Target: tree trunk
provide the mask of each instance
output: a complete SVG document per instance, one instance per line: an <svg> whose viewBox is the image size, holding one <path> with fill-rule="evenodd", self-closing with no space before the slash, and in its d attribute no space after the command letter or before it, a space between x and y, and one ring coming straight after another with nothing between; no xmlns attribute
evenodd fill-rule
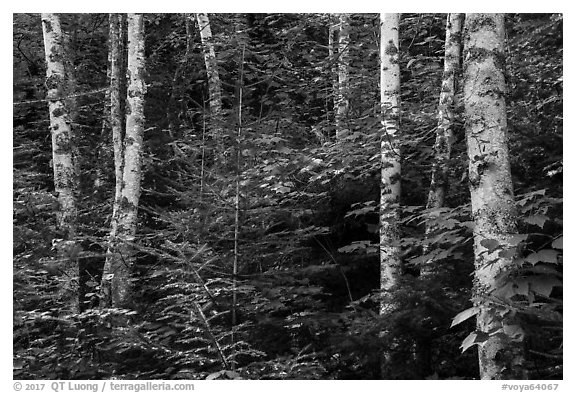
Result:
<svg viewBox="0 0 576 393"><path fill-rule="evenodd" d="M399 100L400 78L398 40L399 14L381 14L381 100L382 122L381 157L381 189L380 212L380 249L381 271L381 289L388 292L396 283L401 270L399 246L399 226L400 178L401 174L399 142ZM388 308L385 302L381 308L383 312Z"/></svg>
<svg viewBox="0 0 576 393"><path fill-rule="evenodd" d="M333 23L332 19L332 15L330 13L329 17L328 38L328 46L329 56L328 60L331 65L330 67L331 83L332 87L331 92L333 104L333 110L336 122L336 115L338 112L339 84L338 79L338 45L337 47L338 37L339 23Z"/></svg>
<svg viewBox="0 0 576 393"><path fill-rule="evenodd" d="M124 136L123 119L124 115L122 105L122 93L123 81L125 77L124 67L123 22L123 17L118 14L110 14L110 26L111 64L110 95L110 121L112 132L112 142L114 154L115 182L115 195L113 204L112 225L112 233L115 235L118 217L117 217L122 195L122 182L124 166Z"/></svg>
<svg viewBox="0 0 576 393"><path fill-rule="evenodd" d="M381 50L380 54L381 64L380 82L382 123L381 150L381 187L380 210L380 286L383 296L380 308L380 314L385 316L395 311L395 306L390 294L396 286L401 272L401 266L399 242L400 194L400 178L401 174L399 140L399 104L400 82L399 55L399 38L398 34L400 14L381 14ZM388 376L388 368L391 362L390 353L384 352L382 362L382 377Z"/></svg>
<svg viewBox="0 0 576 393"><path fill-rule="evenodd" d="M443 77L438 109L438 122L434 147L434 159L432 168L431 181L426 207L428 209L437 209L444 206L446 193L448 186L449 165L454 137L453 130L456 83L456 79L460 66L462 25L465 14L453 13L447 15L444 68ZM433 263L428 263L421 267L421 274L425 276L435 271ZM425 230L427 239L434 228L428 220ZM424 253L429 252L426 247Z"/></svg>
<svg viewBox="0 0 576 393"><path fill-rule="evenodd" d="M514 236L517 232L517 213L515 207L512 181L509 162L504 72L505 62L504 43L505 35L503 14L467 14L465 23L464 70L464 98L472 214L475 223L474 236L475 268L474 289L474 303L480 310L477 316L477 330L489 334L488 340L479 347L479 366L481 379L522 379L523 358L522 343L509 337L506 333L517 328L512 321L511 311L490 301L489 296L498 286L496 278L503 273L514 268L513 258L515 250ZM490 243L500 245L492 251L486 247Z"/></svg>
<svg viewBox="0 0 576 393"><path fill-rule="evenodd" d="M52 139L52 161L54 177L54 185L58 200L59 208L56 212L56 219L59 230L63 232L63 236L66 240L66 250L75 248L74 239L76 232L77 219L76 180L73 155L73 137L70 118L65 102L66 85L64 40L58 15L47 13L41 14L47 68L46 77L47 99L49 103L50 127ZM78 312L79 308L78 288L79 278L78 262L76 256L71 257L72 253L68 253L64 249L60 254L66 258L64 272L68 276L68 281L63 290L64 297L68 300L72 312Z"/></svg>
<svg viewBox="0 0 576 393"><path fill-rule="evenodd" d="M128 14L128 70L129 80L127 100L126 134L124 140L123 168L121 172L120 193L120 198L116 198L116 220L113 216L111 236L111 251L103 276L103 288L110 287L110 306L128 308L131 302L131 290L130 279L133 262L133 249L132 244L135 240L137 221L137 215L140 193L143 133L144 127L144 96L146 92L146 86L144 82L144 27L142 14ZM118 118L114 114L114 98L112 98L113 128L118 125ZM115 139L115 163L120 164L117 145L119 140ZM114 96L114 88L111 95Z"/></svg>
<svg viewBox="0 0 576 393"><path fill-rule="evenodd" d="M109 88L106 93L101 135L102 145L99 150L100 161L95 182L96 189L103 187L109 162L113 162L115 174L115 194L113 206L113 212L117 212L117 207L121 193L121 184L123 160L123 119L124 115L122 91L125 86L125 55L124 34L125 14L117 14L111 13L109 17L109 30L107 79L109 83ZM112 139L111 149L107 146ZM117 213L113 213L114 218Z"/></svg>
<svg viewBox="0 0 576 393"><path fill-rule="evenodd" d="M222 88L218 70L218 66L214 46L214 42L207 13L197 13L196 17L200 33L203 49L208 81L209 100L210 112L210 127L213 135L216 140L220 141L222 137Z"/></svg>
<svg viewBox="0 0 576 393"><path fill-rule="evenodd" d="M337 109L335 118L336 122L336 140L340 140L346 134L347 128L347 121L349 106L349 73L350 59L349 54L350 36L349 32L350 28L349 18L348 14L342 13L340 16L338 46L338 53L339 57L338 68L338 86Z"/></svg>
<svg viewBox="0 0 576 393"><path fill-rule="evenodd" d="M96 170L94 184L94 192L100 194L103 190L107 182L107 175L109 164L111 160L111 150L108 146L108 142L111 129L110 115L111 113L111 102L110 98L112 89L108 88L105 93L102 122L102 126L100 134L100 140L97 152L97 157ZM106 76L106 81L110 84L111 77L112 47L112 30L110 25L109 29L108 50L108 54ZM109 14L109 20L113 17Z"/></svg>

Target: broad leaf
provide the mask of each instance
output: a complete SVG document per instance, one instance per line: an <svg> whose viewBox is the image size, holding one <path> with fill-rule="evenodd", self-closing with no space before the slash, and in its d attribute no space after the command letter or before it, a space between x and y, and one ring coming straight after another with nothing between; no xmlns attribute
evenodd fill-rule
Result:
<svg viewBox="0 0 576 393"><path fill-rule="evenodd" d="M460 346L461 349L462 347L462 352L466 351L467 349L476 344L481 344L488 340L489 339L489 335L483 332L479 331L475 331L471 333L465 338Z"/></svg>
<svg viewBox="0 0 576 393"><path fill-rule="evenodd" d="M453 327L468 319L477 314L480 310L478 307L474 306L461 312L454 317L452 321L451 327Z"/></svg>
<svg viewBox="0 0 576 393"><path fill-rule="evenodd" d="M556 249L563 249L563 236L560 236L560 237L554 240L552 244L552 247Z"/></svg>
<svg viewBox="0 0 576 393"><path fill-rule="evenodd" d="M483 247L487 248L488 252L492 252L498 248L499 246L500 248L500 244L497 240L493 239L482 239L480 243Z"/></svg>

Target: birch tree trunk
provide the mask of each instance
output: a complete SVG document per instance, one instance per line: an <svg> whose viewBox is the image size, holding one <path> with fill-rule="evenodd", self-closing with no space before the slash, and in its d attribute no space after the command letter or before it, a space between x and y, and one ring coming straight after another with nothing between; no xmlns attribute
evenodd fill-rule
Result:
<svg viewBox="0 0 576 393"><path fill-rule="evenodd" d="M391 290L396 284L401 273L401 266L399 244L399 224L400 180L401 174L399 140L399 104L400 80L399 57L399 39L398 34L400 14L381 14L381 77L380 81L381 99L382 123L381 154L381 187L380 210L380 232L381 290L385 292ZM381 314L387 314L391 309L391 305L384 301L381 306Z"/></svg>
<svg viewBox="0 0 576 393"><path fill-rule="evenodd" d="M343 12L340 16L338 44L338 53L339 57L338 68L338 85L337 108L335 117L336 123L336 140L340 140L346 133L347 120L349 105L349 66L350 62L349 51L350 37L349 32L350 28L349 15L344 13Z"/></svg>
<svg viewBox="0 0 576 393"><path fill-rule="evenodd" d="M115 236L117 227L118 212L122 196L122 182L124 166L124 140L123 117L124 115L121 101L122 93L123 81L125 77L124 68L123 22L124 15L120 14L110 14L109 18L110 22L111 69L110 88L110 122L112 133L112 141L114 156L115 180L115 195L113 204L112 225L112 236Z"/></svg>
<svg viewBox="0 0 576 393"><path fill-rule="evenodd" d="M143 133L144 127L144 96L146 92L146 86L144 82L144 27L142 14L128 14L128 72L129 78L127 100L126 133L124 140L123 158L120 187L120 198L116 198L116 219L112 223L110 256L107 260L103 277L103 288L110 287L110 306L128 308L131 303L131 289L130 280L133 262L133 249L132 244L135 240L137 224L137 216L140 193ZM117 154L117 139L115 139L115 159L118 165L120 158ZM113 115L113 130L119 119ZM114 113L114 98L112 98L112 112ZM111 96L115 95L112 89Z"/></svg>
<svg viewBox="0 0 576 393"><path fill-rule="evenodd" d="M74 240L76 233L77 210L76 191L76 180L73 155L73 136L69 114L65 102L66 84L64 39L61 28L60 19L57 14L44 13L41 15L47 68L46 75L47 99L49 104L50 126L52 141L52 161L54 177L54 185L59 205L56 215L57 224L67 240L59 250L59 255L66 258L64 272L67 277L67 281L63 289L63 295L69 303L72 312L79 312L79 299L78 295L79 275L77 256L68 251L76 248Z"/></svg>
<svg viewBox="0 0 576 393"><path fill-rule="evenodd" d="M431 176L431 182L426 207L428 209L436 209L444 206L446 191L448 187L449 164L454 136L453 128L456 85L456 79L459 69L462 45L461 33L464 14L458 13L452 13L447 15L444 68L442 84L440 94L438 110L438 122L434 147L434 158ZM434 272L434 264L428 263L423 266L421 270L423 277ZM428 220L425 231L427 238L434 228ZM424 252L429 251L425 248Z"/></svg>
<svg viewBox="0 0 576 393"><path fill-rule="evenodd" d="M212 133L216 140L221 140L222 134L222 89L218 69L217 61L214 46L214 42L207 13L197 13L196 17L201 37L208 80L209 100L211 125Z"/></svg>
<svg viewBox="0 0 576 393"><path fill-rule="evenodd" d="M332 97L334 114L335 118L338 111L339 85L338 79L338 37L339 23L333 23L332 19L332 15L330 13L328 21L329 22L328 33L328 41L329 61L331 65L330 69L332 89L331 93Z"/></svg>
<svg viewBox="0 0 576 393"><path fill-rule="evenodd" d="M469 159L469 174L472 214L475 223L474 236L475 268L474 289L474 305L480 309L477 315L477 330L491 335L478 349L480 374L481 379L522 379L523 350L521 341L510 338L510 331L522 331L512 321L511 311L490 301L489 297L497 286L496 277L513 268L515 248L514 236L517 232L517 218L509 160L505 94L506 90L504 75L505 60L504 45L505 35L503 14L467 14L465 23L464 70L464 95L467 147ZM486 248L491 242L500 245L494 251Z"/></svg>
<svg viewBox="0 0 576 393"><path fill-rule="evenodd" d="M109 161L111 161L111 150L108 146L108 142L111 129L110 115L111 113L111 90L110 88L105 91L102 124L100 136L100 140L97 153L96 173L95 176L94 185L95 193L100 193L105 186L107 178L107 170L109 166ZM112 33L110 23L109 24L108 52L106 76L106 80L110 87L111 75L112 49ZM111 18L111 13L109 16L109 22Z"/></svg>
<svg viewBox="0 0 576 393"><path fill-rule="evenodd" d="M399 140L399 106L400 80L399 57L399 22L400 14L381 14L380 19L381 34L380 51L380 84L382 125L381 152L380 239L380 288L382 295L380 307L380 316L391 315L396 309L395 301L391 295L398 282L401 272L401 266L399 242L399 226L400 178L401 174ZM389 374L390 367L393 361L390 348L382 353L381 364L381 372L382 378L386 378Z"/></svg>
<svg viewBox="0 0 576 393"><path fill-rule="evenodd" d="M123 119L124 115L122 93L125 86L125 55L124 34L125 14L117 14L111 13L109 17L108 59L107 76L109 83L109 88L106 92L101 135L102 145L98 152L102 162L97 169L95 188L102 187L105 182L105 174L108 167L104 162L113 162L115 177L115 190L113 208L113 215L115 219L117 208L121 194L121 185L123 161ZM111 139L111 148L107 148ZM113 218L112 224L115 225Z"/></svg>

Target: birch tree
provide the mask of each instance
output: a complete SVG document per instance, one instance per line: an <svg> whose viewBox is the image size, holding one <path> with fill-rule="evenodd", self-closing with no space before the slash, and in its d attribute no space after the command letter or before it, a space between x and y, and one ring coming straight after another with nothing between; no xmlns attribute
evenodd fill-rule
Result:
<svg viewBox="0 0 576 393"><path fill-rule="evenodd" d="M400 178L401 174L399 140L399 99L400 79L399 56L399 38L398 34L400 14L393 13L381 14L380 77L381 106L382 116L381 157L381 186L380 209L380 252L381 290L385 292L390 291L397 283L401 270L400 252L398 243L399 239L399 226ZM381 314L385 314L391 311L391 305L384 300L381 305Z"/></svg>
<svg viewBox="0 0 576 393"><path fill-rule="evenodd" d="M222 90L215 51L213 36L211 30L208 14L204 13L197 13L196 17L200 33L204 56L208 80L209 100L210 111L212 127L212 133L218 140L221 135L221 130L222 94Z"/></svg>
<svg viewBox="0 0 576 393"><path fill-rule="evenodd" d="M520 379L523 360L521 328L514 323L510 310L491 301L492 292L498 288L497 277L513 269L517 229L513 187L509 161L504 72L505 62L504 43L505 35L503 14L467 14L465 25L464 64L464 101L466 121L466 136L469 161L469 181L474 229L475 274L474 279L474 304L477 309L477 333L488 339L478 347L480 375L481 379Z"/></svg>
<svg viewBox="0 0 576 393"><path fill-rule="evenodd" d="M328 60L330 64L331 86L332 89L331 94L333 98L333 109L335 115L338 111L339 84L338 81L338 37L339 23L333 23L332 14L329 14L328 19Z"/></svg>
<svg viewBox="0 0 576 393"><path fill-rule="evenodd" d="M339 17L338 50L338 89L336 113L335 117L336 127L336 140L342 139L346 131L346 122L348 114L349 104L349 78L350 58L349 54L350 36L350 23L348 14L342 13Z"/></svg>
<svg viewBox="0 0 576 393"><path fill-rule="evenodd" d="M455 97L456 87L462 47L462 25L464 18L464 14L456 13L447 14L445 46L444 68L438 108L438 119L434 149L434 158L431 176L431 182L426 207L428 209L436 209L444 206L446 191L448 187L449 162L451 155L454 136L453 130ZM424 276L434 271L433 264L425 264L420 271ZM431 223L426 222L426 236L428 237L433 229Z"/></svg>
<svg viewBox="0 0 576 393"><path fill-rule="evenodd" d="M120 154L122 142L114 136L117 183L115 206L116 210L113 218L111 236L111 254L106 262L103 277L103 289L109 288L109 293L104 296L109 297L111 306L129 308L131 301L131 290L130 279L133 262L133 253L131 244L135 241L138 208L140 193L143 133L144 127L144 96L146 92L146 86L144 80L144 27L142 14L128 14L128 63L127 70L129 75L127 101L126 129L123 144L123 156L121 160ZM114 115L115 111L115 92L111 89L113 132L115 126L118 127L118 117ZM120 186L117 177L121 176ZM118 199L118 188L120 188L120 196ZM113 77L112 86L116 83ZM113 75L115 71L113 66Z"/></svg>
<svg viewBox="0 0 576 393"><path fill-rule="evenodd" d="M79 309L78 292L79 272L78 268L77 253L70 252L78 248L75 242L77 220L76 181L73 153L73 136L70 117L65 102L66 84L64 39L58 14L44 13L41 16L44 42L46 65L46 77L47 99L49 107L50 126L52 141L52 161L55 193L57 194L58 206L56 213L56 221L66 240L60 243L58 248L60 257L65 257L66 266L64 270L66 281L63 291L65 297L69 300L71 311L76 313Z"/></svg>
<svg viewBox="0 0 576 393"><path fill-rule="evenodd" d="M115 177L115 189L113 209L113 217L116 217L117 206L121 195L121 187L123 160L123 125L124 121L123 94L125 87L125 47L124 40L126 15L111 13L109 17L107 78L110 88L106 91L101 134L102 144L99 150L99 156L104 163L99 163L95 184L97 189L103 186L106 171L108 167L107 161L113 162Z"/></svg>
<svg viewBox="0 0 576 393"><path fill-rule="evenodd" d="M119 14L109 14L110 32L111 59L110 66L110 122L112 134L112 141L114 156L115 184L115 194L113 206L112 223L112 235L116 233L119 206L122 196L122 183L124 164L124 146L123 142L124 136L123 123L122 119L123 113L121 102L122 90L124 76L123 57L124 59L123 32L123 23L124 16Z"/></svg>
<svg viewBox="0 0 576 393"><path fill-rule="evenodd" d="M434 147L435 155L432 171L431 184L427 204L427 208L438 208L444 205L445 196L448 185L448 166L451 153L454 135L453 129L456 80L459 68L461 49L461 37L462 25L464 18L464 14L452 13L447 16L445 44L445 53L443 79L440 95L438 110L438 124L436 132L436 139Z"/></svg>

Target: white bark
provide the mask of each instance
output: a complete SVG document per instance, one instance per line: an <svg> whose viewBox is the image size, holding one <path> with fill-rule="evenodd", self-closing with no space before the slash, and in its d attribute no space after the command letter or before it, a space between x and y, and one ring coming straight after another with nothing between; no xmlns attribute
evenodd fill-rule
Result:
<svg viewBox="0 0 576 393"><path fill-rule="evenodd" d="M338 85L337 108L335 117L336 123L336 140L341 139L346 133L347 120L349 107L349 75L350 59L349 55L350 35L350 28L349 15L344 13L340 14L338 45L338 53L339 57L338 68Z"/></svg>
<svg viewBox="0 0 576 393"><path fill-rule="evenodd" d="M112 223L112 235L115 235L117 227L118 212L122 194L122 182L124 163L124 153L122 120L121 89L123 85L124 72L123 62L124 54L122 41L123 21L123 17L118 14L109 14L110 25L109 30L109 43L111 47L110 78L110 123L112 131L112 140L114 156L115 180L115 194L113 206Z"/></svg>
<svg viewBox="0 0 576 393"><path fill-rule="evenodd" d="M41 15L47 68L46 74L47 99L49 104L50 126L52 141L52 156L54 179L54 185L58 200L59 208L56 214L57 225L68 240L67 245L74 248L73 240L76 235L77 205L75 194L75 172L73 156L73 137L70 118L65 102L66 85L64 41L59 18L56 14L45 13ZM79 277L77 258L67 258L65 270L68 280L64 290L64 295L69 301L72 312L78 312L78 283Z"/></svg>
<svg viewBox="0 0 576 393"><path fill-rule="evenodd" d="M398 34L400 14L381 14L381 78L380 82L381 96L382 126L381 149L381 188L380 211L380 236L381 290L385 292L389 291L396 285L401 272L401 267L399 243L399 226L400 178L401 174L399 141L399 105L400 79L399 56L399 39ZM393 306L383 301L381 307L381 313L386 314Z"/></svg>
<svg viewBox="0 0 576 393"><path fill-rule="evenodd" d="M454 134L453 130L456 89L456 78L458 74L461 55L462 44L461 37L464 14L454 13L447 15L444 68L443 77L438 109L438 122L434 147L434 158L431 176L431 180L426 209L436 209L444 206L446 192L448 187L449 163L451 156ZM436 270L433 262L422 266L421 275L425 276ZM430 222L427 222L425 232L427 238L434 229ZM424 253L429 251L425 246Z"/></svg>
<svg viewBox="0 0 576 393"><path fill-rule="evenodd" d="M504 43L504 14L467 14L465 23L466 29L464 55L464 97L472 214L475 223L474 236L475 266L474 291L474 304L481 309L477 317L477 329L486 333L495 333L479 349L480 379L521 379L523 355L520 342L515 341L502 333L513 323L510 310L489 301L489 297L497 285L496 279L499 274L514 267L513 254L515 248L513 237L517 232L515 203L509 162L504 71L505 64ZM495 241L503 247L491 252L485 246L487 240ZM503 249L511 254L502 254Z"/></svg>
<svg viewBox="0 0 576 393"><path fill-rule="evenodd" d="M427 204L427 208L438 208L444 206L445 195L447 186L448 164L451 154L453 139L454 106L455 102L456 84L456 78L459 68L461 48L461 33L464 14L453 13L447 15L447 21L445 43L445 54L443 78L438 109L438 125L436 134L435 149L435 160L433 166L430 190Z"/></svg>
<svg viewBox="0 0 576 393"><path fill-rule="evenodd" d="M331 65L330 69L332 89L331 94L333 98L333 109L335 117L338 112L339 87L338 76L338 37L339 23L333 23L331 14L329 15L328 24L329 22L328 31L328 59Z"/></svg>
<svg viewBox="0 0 576 393"><path fill-rule="evenodd" d="M217 125L221 120L220 118L222 110L222 91L214 45L213 35L212 34L208 14L204 13L197 13L196 16L203 48L208 80L209 98L211 115L213 122ZM217 135L221 134L216 129L211 130Z"/></svg>
<svg viewBox="0 0 576 393"><path fill-rule="evenodd" d="M129 307L131 302L131 289L130 280L133 262L132 244L135 240L137 225L137 217L140 192L144 119L144 96L146 92L146 86L144 80L144 27L142 14L128 14L128 64L127 69L129 74L127 101L126 132L124 140L124 151L122 177L121 194L117 212L117 226L114 234L114 226L111 235L111 242L112 254L107 262L109 266L102 281L109 281L111 302L112 307Z"/></svg>

